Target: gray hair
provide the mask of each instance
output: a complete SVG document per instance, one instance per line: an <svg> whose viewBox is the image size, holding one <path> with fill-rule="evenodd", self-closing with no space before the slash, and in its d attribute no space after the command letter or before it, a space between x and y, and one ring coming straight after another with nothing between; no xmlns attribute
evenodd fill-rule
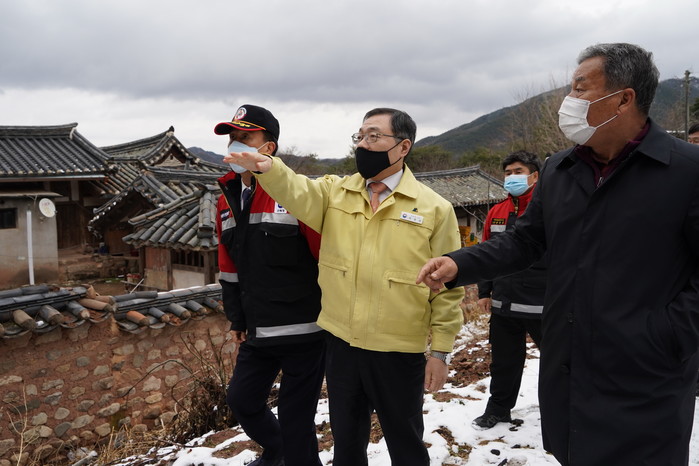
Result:
<svg viewBox="0 0 699 466"><path fill-rule="evenodd" d="M626 88L632 88L636 93L636 106L644 115L648 115L654 98L659 79L659 72L653 61L652 54L637 45L625 43L604 43L591 46L582 51L578 58L578 65L589 58L601 57L605 60L604 73L606 78L607 90L611 91Z"/></svg>

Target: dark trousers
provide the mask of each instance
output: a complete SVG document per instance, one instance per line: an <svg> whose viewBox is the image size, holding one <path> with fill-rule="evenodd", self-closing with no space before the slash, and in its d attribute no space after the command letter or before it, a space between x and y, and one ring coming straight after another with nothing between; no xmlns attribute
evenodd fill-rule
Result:
<svg viewBox="0 0 699 466"><path fill-rule="evenodd" d="M372 412L376 411L391 458L392 466L429 466L429 457L422 439L424 427L422 411L424 388L425 359L423 353L375 352L349 346L345 341L330 335L328 341L326 360L326 381L329 397L330 420L334 441L334 453L333 466L366 466Z"/></svg>
<svg viewBox="0 0 699 466"><path fill-rule="evenodd" d="M541 320L504 316L493 313L490 320L490 332L491 356L492 360L490 365L491 377L490 391L491 395L486 408L486 413L502 416L510 413L511 409L515 406L521 383L522 374L526 357L526 337L528 333L539 347L541 339Z"/></svg>
<svg viewBox="0 0 699 466"><path fill-rule="evenodd" d="M227 403L246 434L264 449L262 457L270 460L283 456L286 466L320 466L316 433L315 415L324 373L325 340L322 338L313 342L263 347L258 347L245 343L241 344L233 374L227 390ZM267 403L271 389L281 369L282 374L278 398L278 420L273 414Z"/></svg>

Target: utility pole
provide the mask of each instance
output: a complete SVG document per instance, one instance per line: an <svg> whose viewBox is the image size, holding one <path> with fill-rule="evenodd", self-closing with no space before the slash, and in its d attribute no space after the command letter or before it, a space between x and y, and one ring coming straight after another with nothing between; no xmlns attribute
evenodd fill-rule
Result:
<svg viewBox="0 0 699 466"><path fill-rule="evenodd" d="M684 137L685 141L689 140L688 139L689 119L689 81L690 71L686 69L685 74L684 84L685 96L685 116Z"/></svg>

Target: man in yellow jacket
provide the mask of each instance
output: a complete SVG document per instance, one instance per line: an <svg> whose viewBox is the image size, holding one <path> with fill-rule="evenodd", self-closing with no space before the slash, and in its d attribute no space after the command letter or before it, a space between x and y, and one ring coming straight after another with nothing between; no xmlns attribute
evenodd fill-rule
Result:
<svg viewBox="0 0 699 466"><path fill-rule="evenodd" d="M330 333L326 359L326 378L329 396L331 425L334 439L334 466L366 466L371 412L377 413L393 464L404 466L429 466L429 457L422 439L423 429L422 409L424 389L438 391L446 381L449 355L463 319L459 305L464 289L455 289L439 294L432 293L425 285L415 285L415 273L427 259L459 248L460 240L456 216L450 203L417 180L404 162L414 144L416 125L408 114L394 109L378 108L367 113L358 132L352 135L358 172L349 177L327 176L314 180L296 174L278 158L258 153L230 153L223 161L238 164L252 171L265 190L295 217L322 235L319 262L319 281L322 292L322 308L317 323ZM425 362L424 354L429 340L431 353Z"/></svg>

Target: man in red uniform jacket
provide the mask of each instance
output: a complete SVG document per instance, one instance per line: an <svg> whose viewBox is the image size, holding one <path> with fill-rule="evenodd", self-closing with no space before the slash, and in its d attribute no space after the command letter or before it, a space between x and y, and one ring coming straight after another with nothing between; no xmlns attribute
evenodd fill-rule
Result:
<svg viewBox="0 0 699 466"><path fill-rule="evenodd" d="M484 429L490 429L499 422L512 422L510 410L515 406L521 382L521 378L526 356L526 338L528 333L539 347L541 337L541 318L545 293L546 271L542 260L528 269L514 274L478 283L479 295L479 305L484 312L491 312L490 327L491 361L490 368L491 374L490 397L484 414L474 420L474 426ZM517 151L507 156L502 163L505 176L504 188L509 192L508 198L494 206L488 213L483 232L483 241L514 227L518 217L523 214L528 205L541 168L541 163L535 154L524 151Z"/></svg>
<svg viewBox="0 0 699 466"><path fill-rule="evenodd" d="M218 180L222 190L217 207L218 256L224 306L234 341L240 345L233 375L227 389L227 403L246 434L264 448L263 455L247 466L320 466L314 417L324 373L324 331L315 323L320 310L321 292L317 282L317 263L320 235L293 217L258 185L250 172L239 166L231 165L232 171ZM229 136L228 152L251 151L274 154L278 148L279 123L269 110L253 105L243 105L237 111L232 121L220 123L214 129L215 133ZM280 371L282 375L279 391L277 419L267 405L267 399Z"/></svg>

